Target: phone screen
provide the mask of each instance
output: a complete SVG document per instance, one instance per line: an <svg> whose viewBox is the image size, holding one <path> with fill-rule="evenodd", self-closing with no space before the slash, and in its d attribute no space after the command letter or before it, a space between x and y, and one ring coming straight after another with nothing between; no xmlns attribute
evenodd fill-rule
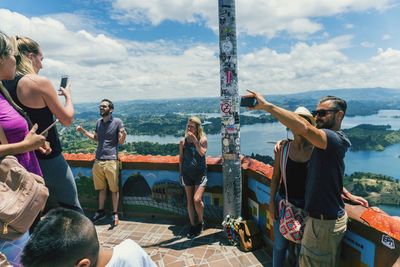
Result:
<svg viewBox="0 0 400 267"><path fill-rule="evenodd" d="M67 86L69 77L66 75L64 76L62 76L61 79L60 87L64 88L64 90Z"/></svg>
<svg viewBox="0 0 400 267"><path fill-rule="evenodd" d="M256 106L258 102L256 98L254 97L242 97L241 99L240 106L243 107L252 107Z"/></svg>

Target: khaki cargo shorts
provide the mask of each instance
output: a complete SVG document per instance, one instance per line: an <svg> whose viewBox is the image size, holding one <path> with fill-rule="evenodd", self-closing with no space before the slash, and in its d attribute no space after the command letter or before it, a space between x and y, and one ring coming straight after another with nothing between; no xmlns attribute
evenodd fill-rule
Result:
<svg viewBox="0 0 400 267"><path fill-rule="evenodd" d="M112 192L118 192L119 188L118 184L120 183L118 178L119 174L119 160L98 160L96 159L93 166L92 171L93 175L93 179L95 190L102 190L106 188L108 183L109 190Z"/></svg>

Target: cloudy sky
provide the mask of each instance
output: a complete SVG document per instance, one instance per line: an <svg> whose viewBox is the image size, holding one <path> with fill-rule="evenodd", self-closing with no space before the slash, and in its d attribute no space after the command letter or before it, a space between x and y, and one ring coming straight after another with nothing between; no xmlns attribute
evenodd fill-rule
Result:
<svg viewBox="0 0 400 267"><path fill-rule="evenodd" d="M57 87L60 75L67 74L71 76L74 102L97 101L105 97L117 100L219 96L218 21L217 0L71 0L67 1L41 0L0 0L0 29L8 34L32 37L41 45L44 55L44 68L40 74L48 76ZM289 93L320 89L343 88L362 88L375 87L400 88L400 0L236 0L238 42L239 90L242 95L248 87L266 94Z"/></svg>

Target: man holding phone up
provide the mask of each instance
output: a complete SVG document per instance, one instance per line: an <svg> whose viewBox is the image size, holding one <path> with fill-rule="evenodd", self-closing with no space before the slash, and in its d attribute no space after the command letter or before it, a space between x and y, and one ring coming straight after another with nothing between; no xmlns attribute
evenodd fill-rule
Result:
<svg viewBox="0 0 400 267"><path fill-rule="evenodd" d="M113 213L112 218L112 225L117 226L119 222L118 215L119 190L118 186L119 182L118 178L119 174L118 149L118 144L122 144L125 142L126 134L122 121L118 118L113 117L112 114L114 107L113 102L107 99L103 99L100 104L100 114L102 118L98 120L96 124L95 133L90 133L81 126L77 126L76 130L82 133L90 139L98 143L96 151L96 159L92 169L94 185L95 189L99 191L99 208L92 219L93 223L104 218L106 214L104 208L107 192L107 184L111 192L112 198Z"/></svg>
<svg viewBox="0 0 400 267"><path fill-rule="evenodd" d="M346 102L338 97L328 96L321 99L317 105L317 109L313 113L316 120L316 127L293 112L284 109L269 102L259 93L248 90L250 94L244 97L253 97L257 98L257 104L248 109L263 110L269 113L291 130L294 134L304 136L314 147L309 163L308 173L305 191L305 209L308 213L303 237L301 242L300 267L325 267L339 266L340 243L347 228L347 215L342 197L344 196L354 203L368 206L368 202L362 198L351 194L343 187L344 165L345 154L351 143L341 130L341 124L347 108Z"/></svg>

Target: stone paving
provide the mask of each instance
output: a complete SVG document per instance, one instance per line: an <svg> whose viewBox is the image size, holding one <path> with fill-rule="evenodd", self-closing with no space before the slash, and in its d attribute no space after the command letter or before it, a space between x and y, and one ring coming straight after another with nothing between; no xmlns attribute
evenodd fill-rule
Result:
<svg viewBox="0 0 400 267"><path fill-rule="evenodd" d="M226 238L222 230L219 226L209 226L203 231L201 235L193 239L186 238L186 234L188 230L188 226L183 226L164 223L152 223L137 221L120 221L120 225L112 229L109 224L100 224L96 226L100 242L104 247L112 247L124 240L129 238L141 245L159 267L192 266L225 266L244 266L248 267L263 266L272 266L271 258L264 249L246 253L241 251L236 247L228 245Z"/></svg>

